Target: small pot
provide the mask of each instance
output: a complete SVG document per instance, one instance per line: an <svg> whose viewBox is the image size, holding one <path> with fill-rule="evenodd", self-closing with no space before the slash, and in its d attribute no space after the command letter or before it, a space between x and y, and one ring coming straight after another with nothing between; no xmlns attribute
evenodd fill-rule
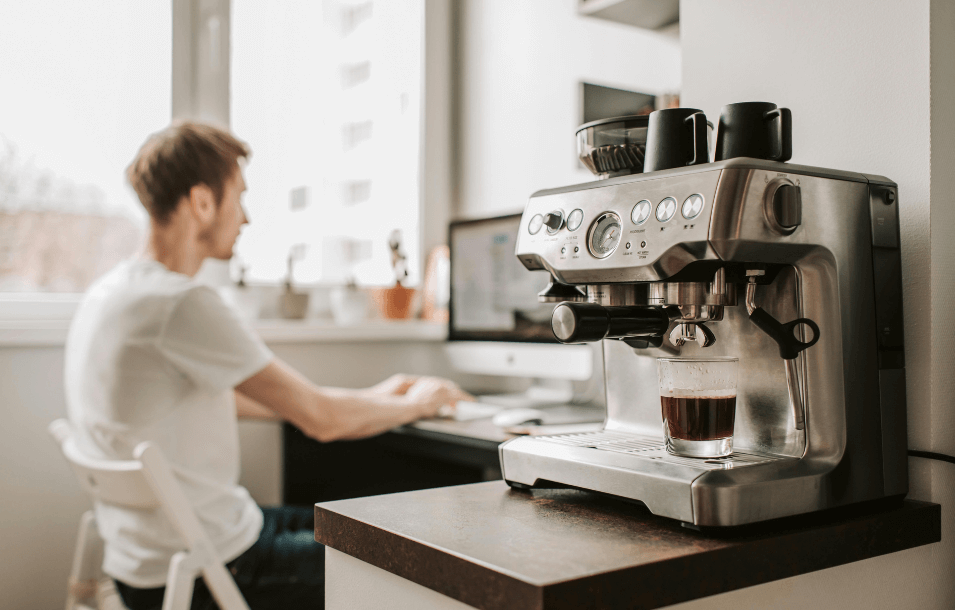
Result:
<svg viewBox="0 0 955 610"><path fill-rule="evenodd" d="M280 313L283 318L290 319L304 319L307 313L309 302L309 293L298 293L288 289L281 295L280 308Z"/></svg>
<svg viewBox="0 0 955 610"><path fill-rule="evenodd" d="M372 299L375 303L382 318L387 319L406 319L411 317L413 303L416 290L404 287L399 284L393 287L373 289L371 293Z"/></svg>

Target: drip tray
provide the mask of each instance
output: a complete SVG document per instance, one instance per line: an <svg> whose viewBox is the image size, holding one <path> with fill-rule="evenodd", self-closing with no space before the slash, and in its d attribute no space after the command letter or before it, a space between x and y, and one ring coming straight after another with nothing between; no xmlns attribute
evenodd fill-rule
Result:
<svg viewBox="0 0 955 610"><path fill-rule="evenodd" d="M533 437L537 440L572 446L626 454L641 458L706 470L732 469L783 460L792 460L797 458L747 451L734 451L731 455L721 458L692 458L673 455L667 452L665 446L660 438L603 430L604 431Z"/></svg>

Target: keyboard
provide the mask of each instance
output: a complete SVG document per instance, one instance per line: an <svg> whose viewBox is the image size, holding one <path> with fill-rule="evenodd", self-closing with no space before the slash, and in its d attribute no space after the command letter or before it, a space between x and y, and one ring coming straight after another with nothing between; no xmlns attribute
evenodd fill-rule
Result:
<svg viewBox="0 0 955 610"><path fill-rule="evenodd" d="M451 418L456 421L469 421L479 419L490 418L504 409L499 406L480 402L460 401L456 404L456 409Z"/></svg>

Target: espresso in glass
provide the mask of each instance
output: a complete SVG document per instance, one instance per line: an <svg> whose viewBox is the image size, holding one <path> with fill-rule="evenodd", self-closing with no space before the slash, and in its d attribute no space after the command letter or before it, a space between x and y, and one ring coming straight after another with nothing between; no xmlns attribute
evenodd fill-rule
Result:
<svg viewBox="0 0 955 610"><path fill-rule="evenodd" d="M731 454L735 419L736 393L738 359L732 358L662 358L658 360L661 401L661 411L667 450L681 456L707 458L723 457Z"/></svg>
<svg viewBox="0 0 955 610"><path fill-rule="evenodd" d="M689 397L673 396L661 396L663 420L668 423L668 435L672 438L691 441L709 441L732 437L734 431L736 395L727 397L717 396L693 396Z"/></svg>

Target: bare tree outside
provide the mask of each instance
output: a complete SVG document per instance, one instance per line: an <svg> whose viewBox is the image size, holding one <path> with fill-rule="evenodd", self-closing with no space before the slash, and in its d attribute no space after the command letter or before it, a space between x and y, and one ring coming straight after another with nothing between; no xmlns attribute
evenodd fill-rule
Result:
<svg viewBox="0 0 955 610"><path fill-rule="evenodd" d="M21 157L15 144L0 135L0 292L82 292L96 278L124 259L135 253L142 239L141 227L128 215L119 214L115 208L107 207L105 192L95 185L81 184L59 177L51 170L35 167L32 162Z"/></svg>

